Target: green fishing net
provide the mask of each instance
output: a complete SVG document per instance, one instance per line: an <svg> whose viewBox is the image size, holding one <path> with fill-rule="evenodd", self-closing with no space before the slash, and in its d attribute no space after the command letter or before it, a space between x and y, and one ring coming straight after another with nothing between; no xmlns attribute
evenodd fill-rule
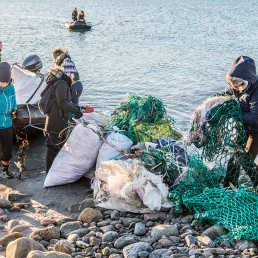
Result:
<svg viewBox="0 0 258 258"><path fill-rule="evenodd" d="M237 239L258 240L258 213L258 196L253 188L248 188L248 184L242 186L237 190L239 180L238 180L240 173L246 173L254 184L257 182L257 167L251 155L246 151L247 137L242 121L242 113L238 101L233 98L225 98L225 101L220 101L219 105L206 105L206 107L197 111L192 122L189 137L189 143L194 145L200 150L198 155L192 155L189 159L189 165L184 179L181 180L179 184L173 186L168 197L174 205L175 211L179 213L186 209L194 212L196 217L201 221L208 221L222 226L229 230L228 236L230 241ZM227 183L231 188L222 189L222 182Z"/></svg>
<svg viewBox="0 0 258 258"><path fill-rule="evenodd" d="M119 106L115 109L111 116L111 120L112 126L117 126L120 130L124 130L120 133L122 133L132 140L135 144L141 141L152 141L156 139L156 137L163 136L167 136L171 137L173 135L171 125L174 121L167 113L165 108L161 100L153 96L141 96L134 94L136 95L130 95L128 99L120 102ZM179 137L181 135L174 133L175 136Z"/></svg>

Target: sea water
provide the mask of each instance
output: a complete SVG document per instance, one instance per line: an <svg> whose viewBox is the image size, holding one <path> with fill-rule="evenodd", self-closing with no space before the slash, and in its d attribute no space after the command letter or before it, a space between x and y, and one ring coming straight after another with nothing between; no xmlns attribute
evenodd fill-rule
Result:
<svg viewBox="0 0 258 258"><path fill-rule="evenodd" d="M225 76L231 63L240 55L247 55L253 58L258 62L258 0L252 0L114 0L80 0L76 1L60 0L0 0L0 38L3 42L2 60L12 63L21 63L28 56L32 54L39 54L44 64L42 72L46 72L53 63L50 51L55 47L61 47L68 50L79 71L84 87L81 103L91 105L102 111L110 113L118 106L119 101L127 99L128 94L153 95L161 99L165 105L169 115L175 119L177 128L186 131L194 110L209 96L217 92L222 92L226 87ZM93 24L92 30L84 32L70 32L65 29L65 22L71 20L71 14L74 7L84 10L86 20Z"/></svg>

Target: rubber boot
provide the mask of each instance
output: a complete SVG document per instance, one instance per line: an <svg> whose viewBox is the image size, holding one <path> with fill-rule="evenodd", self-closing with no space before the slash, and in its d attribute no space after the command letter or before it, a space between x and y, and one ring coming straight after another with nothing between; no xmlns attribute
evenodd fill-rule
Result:
<svg viewBox="0 0 258 258"><path fill-rule="evenodd" d="M3 176L8 179L14 178L14 176L9 170L9 164L7 165L2 164L2 168Z"/></svg>
<svg viewBox="0 0 258 258"><path fill-rule="evenodd" d="M53 162L59 151L59 149L57 149L54 147L52 146L48 146L50 147L47 147L46 157L46 161L45 165L46 169L46 173L48 173L51 167Z"/></svg>
<svg viewBox="0 0 258 258"><path fill-rule="evenodd" d="M236 163L236 159L235 157L231 157L228 162L226 175L225 176L223 185L225 188L230 186L230 182L231 183L236 187L238 187L238 179L240 172L240 168L238 164Z"/></svg>

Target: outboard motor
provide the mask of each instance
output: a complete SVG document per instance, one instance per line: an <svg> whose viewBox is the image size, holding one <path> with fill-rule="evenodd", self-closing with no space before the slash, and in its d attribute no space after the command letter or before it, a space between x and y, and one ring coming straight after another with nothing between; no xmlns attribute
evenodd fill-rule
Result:
<svg viewBox="0 0 258 258"><path fill-rule="evenodd" d="M40 72L40 71L43 66L41 59L38 55L34 54L29 56L23 61L22 65L23 67L23 68L30 71L35 73Z"/></svg>

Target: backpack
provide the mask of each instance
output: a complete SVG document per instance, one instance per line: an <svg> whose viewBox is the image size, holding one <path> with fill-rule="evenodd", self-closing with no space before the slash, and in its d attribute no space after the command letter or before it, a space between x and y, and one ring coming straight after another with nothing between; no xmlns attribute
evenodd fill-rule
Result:
<svg viewBox="0 0 258 258"><path fill-rule="evenodd" d="M51 82L53 83L49 83L46 87L42 92L41 94L41 98L38 103L38 106L41 113L45 115L48 115L50 111L52 105L56 99L55 98L54 90L55 88L55 83Z"/></svg>

